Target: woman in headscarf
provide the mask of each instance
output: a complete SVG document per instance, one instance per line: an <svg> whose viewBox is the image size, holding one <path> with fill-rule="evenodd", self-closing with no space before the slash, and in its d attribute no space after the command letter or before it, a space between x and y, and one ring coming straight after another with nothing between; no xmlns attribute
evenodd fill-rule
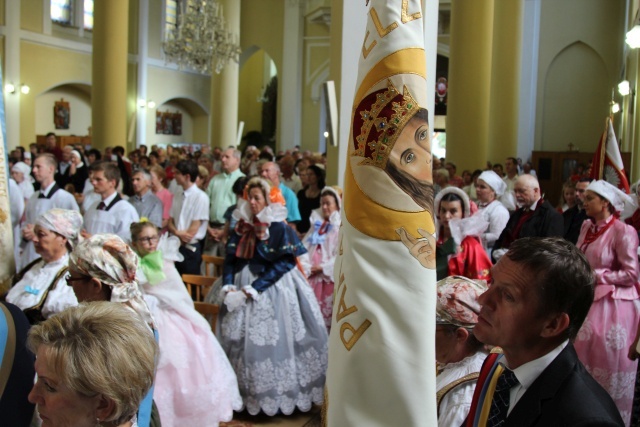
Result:
<svg viewBox="0 0 640 427"><path fill-rule="evenodd" d="M194 309L194 305L174 265L174 261L181 261L183 257L179 252L180 241L175 237L159 236L158 228L149 221L131 224L132 246L140 257L140 266L137 275L144 297L152 312L159 334L161 352L156 377L154 398L158 406L164 426L217 426L219 422L232 420L234 410L241 410L242 403L235 374L224 352L211 330L209 323Z"/></svg>
<svg viewBox="0 0 640 427"><path fill-rule="evenodd" d="M490 258L491 251L495 242L499 237L506 225L509 219L509 213L507 209L499 200L504 194L507 189L506 183L493 171L484 171L479 175L475 186L478 205L478 210L476 215L481 215L484 220L490 224L487 230L482 234L481 239L483 246Z"/></svg>
<svg viewBox="0 0 640 427"><path fill-rule="evenodd" d="M636 196L636 200L638 207L631 216L625 219L625 223L631 225L637 232L640 237L640 180L632 186L632 193Z"/></svg>
<svg viewBox="0 0 640 427"><path fill-rule="evenodd" d="M236 372L244 405L252 416L261 411L270 416L280 412L289 415L297 408L302 411L309 411L313 405L322 403L327 364L328 338L326 328L316 299L302 272L297 268L296 257L306 253L294 230L285 223L288 209L277 203L269 203L270 185L263 178L253 178L247 183L248 200L241 199L233 216L239 220L227 243L223 274L223 286L217 297L220 308L216 333Z"/></svg>
<svg viewBox="0 0 640 427"><path fill-rule="evenodd" d="M436 271L438 280L455 275L467 277L472 279L489 280L492 263L480 242L479 237L486 229L488 224L481 216L470 216L470 200L463 190L453 186L445 188L438 193L434 201L438 220L437 226L436 259Z"/></svg>
<svg viewBox="0 0 640 427"><path fill-rule="evenodd" d="M95 234L85 240L75 247L69 258L69 273L67 277L67 284L72 288L79 302L106 301L121 303L133 310L149 327L149 333L155 335L156 328L150 311L141 293L137 282L136 273L138 266L138 257L133 251L119 236L111 234ZM139 427L146 427L154 424L155 412L152 419L152 404L153 386L139 407L138 420ZM131 348L132 353L136 348Z"/></svg>
<svg viewBox="0 0 640 427"><path fill-rule="evenodd" d="M69 176L69 183L73 184L75 193L82 194L84 189L85 183L88 177L88 168L83 162L80 152L76 150L72 150L71 154Z"/></svg>
<svg viewBox="0 0 640 427"><path fill-rule="evenodd" d="M453 276L437 282L436 324L435 339L435 351L438 370L436 381L438 412L438 427L462 426L470 409L475 388L480 369L487 355L481 342L477 340L473 334L473 330L478 321L480 305L476 299L488 289L486 283L480 280L476 281L459 276Z"/></svg>
<svg viewBox="0 0 640 427"><path fill-rule="evenodd" d="M604 180L591 182L586 190L583 204L586 214L590 219L583 222L580 234L576 246L584 253L596 275L596 283L594 301L574 343L577 354L589 372L609 393L614 400L626 424L630 423L637 363L628 359L627 354L629 346L633 342L640 315L640 286L638 282L638 236L632 226L626 224L618 219L625 206L634 204L632 198Z"/></svg>
<svg viewBox="0 0 640 427"><path fill-rule="evenodd" d="M35 251L41 256L23 268L14 279L14 284L6 296L7 301L16 305L24 311L32 325L37 323L69 307L77 305L78 302L72 290L66 285L65 276L67 272L69 260L69 252L78 244L79 234L83 222L81 215L75 211L55 208L48 211L41 215L36 221L34 229L34 241Z"/></svg>
<svg viewBox="0 0 640 427"><path fill-rule="evenodd" d="M308 252L300 258L301 263L316 296L328 331L330 330L333 306L334 281L333 276L335 260L339 250L339 233L341 221L340 210L342 198L338 191L331 187L326 187L322 190L320 208L313 210L310 219L311 227L303 239L303 243Z"/></svg>
<svg viewBox="0 0 640 427"><path fill-rule="evenodd" d="M31 171L31 167L22 162L17 162L12 166L11 171L11 176L15 181L18 185L26 204L28 200L34 192L34 187L30 175Z"/></svg>

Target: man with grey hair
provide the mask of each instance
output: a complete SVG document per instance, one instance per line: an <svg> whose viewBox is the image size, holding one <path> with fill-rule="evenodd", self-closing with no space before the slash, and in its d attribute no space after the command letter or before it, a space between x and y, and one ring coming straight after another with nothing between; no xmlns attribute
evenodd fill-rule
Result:
<svg viewBox="0 0 640 427"><path fill-rule="evenodd" d="M136 210L141 218L145 217L158 228L162 228L162 223L163 205L161 200L150 191L151 179L151 175L145 169L138 169L133 173L132 183L134 194L129 200Z"/></svg>
<svg viewBox="0 0 640 427"><path fill-rule="evenodd" d="M518 208L511 216L506 226L493 246L492 259L497 262L507 251L512 243L516 240L523 237L562 237L564 233L564 223L562 215L547 201L542 198L538 180L531 175L526 174L517 178L514 188L515 196Z"/></svg>
<svg viewBox="0 0 640 427"><path fill-rule="evenodd" d="M210 206L209 225L207 228L207 243L205 246L205 253L213 255L223 255L224 249L221 241L225 223L224 215L227 209L236 203L236 197L232 189L233 185L237 179L246 175L239 169L241 158L241 152L234 148L228 148L221 154L222 173L218 174L211 179L208 186L207 191L210 201Z"/></svg>

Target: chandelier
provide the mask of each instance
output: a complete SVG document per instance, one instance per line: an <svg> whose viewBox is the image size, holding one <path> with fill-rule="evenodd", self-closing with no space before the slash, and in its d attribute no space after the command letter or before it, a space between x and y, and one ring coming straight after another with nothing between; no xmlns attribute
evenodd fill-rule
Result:
<svg viewBox="0 0 640 427"><path fill-rule="evenodd" d="M173 30L168 32L164 45L165 60L178 65L180 69L188 68L204 74L210 74L214 69L217 74L221 72L230 59L238 63L241 51L237 36L227 31L222 9L222 5L213 0L178 0L177 24Z"/></svg>

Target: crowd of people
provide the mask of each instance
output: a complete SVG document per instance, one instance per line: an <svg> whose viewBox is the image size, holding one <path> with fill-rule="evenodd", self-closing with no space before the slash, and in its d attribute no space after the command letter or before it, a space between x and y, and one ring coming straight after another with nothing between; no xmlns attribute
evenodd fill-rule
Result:
<svg viewBox="0 0 640 427"><path fill-rule="evenodd" d="M275 153L269 148L203 148L194 152L179 147L141 147L127 154L122 147L109 147L102 152L80 146L59 148L54 134L48 134L46 146L12 151L10 192L18 273L6 297L7 307L19 307L33 327L28 347L38 356L38 380L28 400L38 405L43 423L58 416L45 410L50 383L64 384L65 392L86 396L92 417L122 426L135 419L145 427L160 419L166 425L212 425L231 420L234 410L271 415L307 410L322 403L333 305L333 265L338 252L342 202L341 189L325 185L326 156L296 149ZM436 345L439 426L477 425L468 416L494 413L477 407L485 399L476 386L492 375L483 375L488 346L500 346L520 383L519 399L524 400L536 383L518 368L545 354L561 355L573 369L587 368L566 381L583 381L602 403L609 425L630 425L640 414L640 404L635 404L640 308L638 257L640 218L637 201L603 180L591 180L579 170L562 185L562 198L556 204L546 200L531 165L510 157L500 164L458 175L455 164L433 157L433 180L438 294ZM84 387L84 382L59 369L75 361L62 344L64 331L99 314L114 319L127 313L83 306L82 302L109 301L123 304L141 320L148 344L141 357L152 358L152 388L144 372L132 407L121 408L120 397ZM196 312L180 274L203 274L202 254L224 257L223 274L206 299L220 306L215 335L204 318ZM572 279L575 301L552 275L570 280L557 261L549 264L550 253L575 266ZM520 306L548 320L526 324L504 312ZM124 342L122 353L138 353ZM551 286L536 278L537 268ZM100 340L104 331L89 328ZM525 329L521 340L514 328ZM24 400L25 412L34 408ZM532 279L525 291L524 277Z"/></svg>
<svg viewBox="0 0 640 427"><path fill-rule="evenodd" d="M474 363L476 351L485 350L475 346L477 340L485 344L498 345L508 337L485 337L482 333L474 332L472 342L459 328L473 331L483 310L488 310L486 301L500 279L497 275L498 267L518 261L513 249L522 247L517 243L534 238L555 238L572 245L575 252L585 259L594 273L593 283L583 282L583 286L593 286L592 303L579 314L580 323L568 329L571 334L560 334L572 342L572 349L589 373L608 394L625 426L640 423L638 398L637 349L640 313L638 258L639 254L638 223L640 196L636 199L606 181L589 179L588 172L578 171L561 184L562 196L556 205L547 200L531 167L519 169L517 159L507 158L505 174L500 164L472 174L466 170L458 180L455 165L446 162L446 168L433 172L438 187L435 206L439 225L436 253L438 279L443 281L441 287L449 290L449 300L458 298L457 310L476 322L459 320L442 322L444 334L440 340L437 328L436 354L444 374L438 386L444 397L440 402L441 426L459 425L466 420L472 405L473 388L468 385L477 381L481 371ZM510 368L514 369L522 387L527 388L524 382L527 378L507 354L508 347L501 345ZM485 293L478 293L479 306L468 303L480 285L478 280L487 280L492 284ZM521 300L521 295L513 291L506 297L515 302ZM564 291L554 290L555 299L562 300ZM580 264L580 258L574 253L574 264ZM453 285L445 281L460 276ZM632 189L635 195L639 195L637 183ZM467 278L477 281L473 286L466 282ZM476 377L466 378L474 368ZM529 273L523 266L521 276ZM602 426L612 421L600 420ZM482 417L477 412L475 422ZM515 281L515 276L506 278ZM556 345L562 341L554 339Z"/></svg>
<svg viewBox="0 0 640 427"><path fill-rule="evenodd" d="M269 151L246 147L243 155L233 147L210 150L206 147L193 153L181 149L153 147L147 157L145 146L127 155L119 146L102 152L69 146L57 148L55 135L47 135L47 147L31 146L32 151L15 150L11 156L11 197L22 204L12 212L19 272L5 298L7 307L18 307L31 325L45 324L83 303L98 301L121 302L141 319L160 350L155 362L153 386L126 419L115 413L94 411L95 419L106 425L157 425L159 419L165 426L192 425L205 426L231 420L235 411L273 415L309 410L323 401L333 289L333 263L338 251L337 236L340 225L341 189L325 186L324 157L296 150L275 156ZM224 274L211 295L220 305L216 332L196 309L180 275L203 273L202 253L224 257ZM38 405L42 425L76 419L77 415L62 415L46 410L47 399L35 399L32 394L21 402L21 408L33 412L33 403Z"/></svg>

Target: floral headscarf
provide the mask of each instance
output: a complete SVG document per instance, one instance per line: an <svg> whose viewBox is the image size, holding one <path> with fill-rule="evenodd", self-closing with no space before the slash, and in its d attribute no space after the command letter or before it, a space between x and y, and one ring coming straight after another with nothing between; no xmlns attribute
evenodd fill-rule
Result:
<svg viewBox="0 0 640 427"><path fill-rule="evenodd" d="M37 219L35 225L36 225L61 235L66 238L72 249L77 245L80 238L79 233L83 224L83 219L80 213L76 211L57 208L54 208L40 215Z"/></svg>
<svg viewBox="0 0 640 427"><path fill-rule="evenodd" d="M136 272L138 265L138 256L119 236L111 234L96 234L80 243L70 255L70 264L74 265L76 269L84 275L98 279L102 283L112 287L111 301L127 304L143 318L149 325L153 325L153 319L139 289L136 277Z"/></svg>
<svg viewBox="0 0 640 427"><path fill-rule="evenodd" d="M437 282L436 324L451 324L459 327L468 328L473 328L478 321L478 314L480 311L480 305L477 298L488 289L485 282L481 280L473 280L460 276L451 276Z"/></svg>

